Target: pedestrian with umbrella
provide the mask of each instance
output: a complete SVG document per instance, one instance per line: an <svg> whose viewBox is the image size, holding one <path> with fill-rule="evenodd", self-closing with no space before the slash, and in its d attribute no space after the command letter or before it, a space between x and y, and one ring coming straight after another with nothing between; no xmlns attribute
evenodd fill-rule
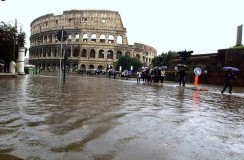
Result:
<svg viewBox="0 0 244 160"><path fill-rule="evenodd" d="M239 69L232 67L224 67L223 70L228 72L226 73L225 78L225 85L222 91L221 90L222 95L228 86L229 88L229 94L232 94L232 83L234 79L235 81L236 77L233 72L235 71L239 71Z"/></svg>
<svg viewBox="0 0 244 160"><path fill-rule="evenodd" d="M167 69L167 66L162 66L160 67L161 73L160 77L161 83L163 83L165 76L165 69Z"/></svg>
<svg viewBox="0 0 244 160"><path fill-rule="evenodd" d="M176 67L178 68L179 76L179 85L180 87L182 83L183 87L185 87L186 77L186 72L185 71L186 65L182 64L177 64Z"/></svg>

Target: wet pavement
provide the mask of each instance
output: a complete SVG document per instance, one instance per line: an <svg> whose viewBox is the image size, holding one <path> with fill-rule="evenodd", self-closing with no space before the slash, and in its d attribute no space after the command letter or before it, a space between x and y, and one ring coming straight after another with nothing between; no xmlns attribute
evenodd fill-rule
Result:
<svg viewBox="0 0 244 160"><path fill-rule="evenodd" d="M102 77L91 77L73 74L67 76L65 84L59 84L57 76L50 74L44 75L28 75L10 80L0 80L0 89L1 93L0 100L0 159L10 159L14 156L29 160L35 159L48 160L152 160L204 160L208 159L221 160L239 160L244 159L244 88L238 88L234 86L232 95L219 93L223 86L199 85L209 91L197 91L192 89L193 85L189 84L185 87L178 87L176 82L166 82L162 84L156 84L144 82L137 83L135 79L131 80L110 79Z"/></svg>

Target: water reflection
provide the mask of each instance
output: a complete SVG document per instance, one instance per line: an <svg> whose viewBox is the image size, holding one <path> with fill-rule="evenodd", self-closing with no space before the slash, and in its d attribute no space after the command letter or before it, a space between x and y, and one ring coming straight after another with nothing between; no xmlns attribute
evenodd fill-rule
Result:
<svg viewBox="0 0 244 160"><path fill-rule="evenodd" d="M172 83L157 84L147 83L136 83L136 81L117 80L98 77L91 77L76 75L68 75L65 83L59 83L56 75L30 75L12 80L0 80L0 89L3 93L0 98L1 109L0 114L0 152L26 159L81 159L127 159L189 159L203 157L207 159L210 157L216 159L237 159L243 154L244 148L242 139L244 134L243 127L243 100L241 92L235 95L223 95L214 90L220 89L212 87L210 92L202 92L194 91L188 88L177 87ZM219 146L225 154L217 154ZM223 137L219 130L228 136ZM191 157L188 152L196 153Z"/></svg>

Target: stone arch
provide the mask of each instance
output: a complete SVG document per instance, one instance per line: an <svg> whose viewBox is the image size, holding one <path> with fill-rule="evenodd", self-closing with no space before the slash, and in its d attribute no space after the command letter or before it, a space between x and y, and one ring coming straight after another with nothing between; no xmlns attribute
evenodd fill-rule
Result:
<svg viewBox="0 0 244 160"><path fill-rule="evenodd" d="M83 38L82 39L83 42L87 42L88 40L88 34L84 33L86 34L83 34Z"/></svg>
<svg viewBox="0 0 244 160"><path fill-rule="evenodd" d="M131 54L128 50L125 54L126 56L130 56Z"/></svg>
<svg viewBox="0 0 244 160"><path fill-rule="evenodd" d="M103 34L101 34L99 38L99 39L101 43L105 43L105 35Z"/></svg>
<svg viewBox="0 0 244 160"><path fill-rule="evenodd" d="M51 68L53 69L51 70L56 70L56 63L53 63Z"/></svg>
<svg viewBox="0 0 244 160"><path fill-rule="evenodd" d="M56 57L57 55L57 48L55 48L54 51L53 56Z"/></svg>
<svg viewBox="0 0 244 160"><path fill-rule="evenodd" d="M83 64L79 67L83 70L87 69L86 68L86 65L84 64Z"/></svg>
<svg viewBox="0 0 244 160"><path fill-rule="evenodd" d="M78 48L74 48L73 55L73 57L78 57L79 55L79 49Z"/></svg>
<svg viewBox="0 0 244 160"><path fill-rule="evenodd" d="M79 42L80 36L80 34L78 33L76 33L75 38L75 42Z"/></svg>
<svg viewBox="0 0 244 160"><path fill-rule="evenodd" d="M46 57L46 49L43 49L43 57Z"/></svg>
<svg viewBox="0 0 244 160"><path fill-rule="evenodd" d="M70 57L71 55L71 48L67 48L66 52L67 52L68 55L66 56Z"/></svg>
<svg viewBox="0 0 244 160"><path fill-rule="evenodd" d="M100 51L99 49L99 53L98 58L104 58L104 50L101 49Z"/></svg>
<svg viewBox="0 0 244 160"><path fill-rule="evenodd" d="M68 35L68 40L67 38L68 42L70 42L72 41L72 34L70 32Z"/></svg>
<svg viewBox="0 0 244 160"><path fill-rule="evenodd" d="M136 54L136 58L140 60L140 54Z"/></svg>
<svg viewBox="0 0 244 160"><path fill-rule="evenodd" d="M87 51L88 50L84 49L83 48L81 57L86 57L87 55Z"/></svg>
<svg viewBox="0 0 244 160"><path fill-rule="evenodd" d="M113 51L111 50L109 50L107 54L107 59L113 59Z"/></svg>
<svg viewBox="0 0 244 160"><path fill-rule="evenodd" d="M98 67L98 71L99 69L100 71L104 69L105 68L101 65L99 65Z"/></svg>
<svg viewBox="0 0 244 160"><path fill-rule="evenodd" d="M92 34L91 37L91 42L96 42L96 34Z"/></svg>
<svg viewBox="0 0 244 160"><path fill-rule="evenodd" d="M49 47L47 50L47 57L51 57L51 49Z"/></svg>
<svg viewBox="0 0 244 160"><path fill-rule="evenodd" d="M52 43L52 35L48 35L48 43Z"/></svg>
<svg viewBox="0 0 244 160"><path fill-rule="evenodd" d="M116 59L120 59L118 58L122 57L122 52L121 51L117 51L116 54Z"/></svg>
<svg viewBox="0 0 244 160"><path fill-rule="evenodd" d="M118 36L117 39L117 44L122 44L123 40L122 36Z"/></svg>
<svg viewBox="0 0 244 160"><path fill-rule="evenodd" d="M51 64L49 63L47 63L47 67L46 65L48 71L52 70L51 69Z"/></svg>
<svg viewBox="0 0 244 160"><path fill-rule="evenodd" d="M94 49L91 49L90 52L90 58L95 58L95 55L96 53Z"/></svg>
<svg viewBox="0 0 244 160"><path fill-rule="evenodd" d="M114 43L114 36L113 35L109 35L108 39L108 43Z"/></svg>
<svg viewBox="0 0 244 160"><path fill-rule="evenodd" d="M93 64L91 64L90 66L89 64L89 69L94 69L95 68Z"/></svg>
<svg viewBox="0 0 244 160"><path fill-rule="evenodd" d="M45 34L44 39L44 43L47 43L47 36Z"/></svg>
<svg viewBox="0 0 244 160"><path fill-rule="evenodd" d="M43 36L41 36L39 40L40 40L40 44L44 43L43 42Z"/></svg>

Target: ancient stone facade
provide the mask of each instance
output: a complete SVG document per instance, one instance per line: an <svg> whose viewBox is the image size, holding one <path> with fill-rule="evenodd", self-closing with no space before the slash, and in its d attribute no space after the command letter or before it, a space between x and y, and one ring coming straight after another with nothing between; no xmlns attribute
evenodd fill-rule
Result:
<svg viewBox="0 0 244 160"><path fill-rule="evenodd" d="M109 66L113 67L120 56L127 55L138 58L145 66L149 66L153 57L157 55L156 49L150 46L138 43L134 43L134 45L129 45L126 34L126 29L123 25L122 20L118 12L107 10L71 10L69 11L64 11L62 15L47 14L32 21L31 26L30 46L29 53L29 63L35 65L38 69L41 68L46 70L49 69L52 71L58 69L61 55L61 43L57 38L57 33L62 29L68 33L68 37L66 41L62 43L62 48L66 50L69 54L69 58L68 60L70 68L77 69L97 69L104 70Z"/></svg>

